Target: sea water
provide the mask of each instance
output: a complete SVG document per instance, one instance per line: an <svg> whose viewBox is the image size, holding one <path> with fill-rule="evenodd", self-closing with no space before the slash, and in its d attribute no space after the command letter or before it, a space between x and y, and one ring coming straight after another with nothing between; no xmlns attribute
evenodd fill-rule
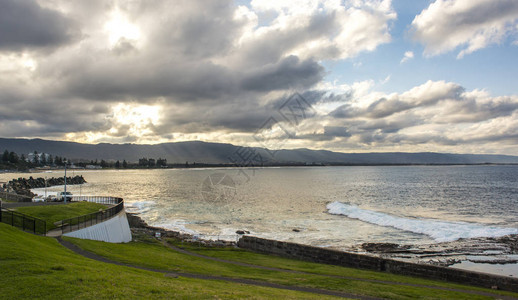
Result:
<svg viewBox="0 0 518 300"><path fill-rule="evenodd" d="M341 249L366 242L385 242L403 244L423 244L475 237L494 237L518 233L518 166L508 165L496 166L485 165L481 166L390 166L298 167L236 169L187 169L68 171L68 175L83 175L88 183L80 186L70 186L66 189L76 195L105 195L125 198L128 211L139 212L141 217L151 225L182 231L208 238L233 240L237 238L236 230L246 230L257 236L318 246ZM0 181L7 181L12 178L27 177L28 174L7 174L0 174ZM36 177L52 177L63 176L63 172L31 174ZM50 187L47 192L56 192L63 187ZM38 193L43 194L43 189L37 189Z"/></svg>
<svg viewBox="0 0 518 300"><path fill-rule="evenodd" d="M145 170L69 171L68 175L83 175L88 183L81 186L70 186L66 189L77 195L106 195L123 197L130 211L139 212L142 218L150 224L194 233L222 236L235 234L235 230L248 230L259 236L322 246L339 246L367 242L428 243L483 236L491 237L518 233L518 166L370 166L366 167L299 167L236 169L179 169ZM6 181L11 177L26 177L27 174L2 174L0 180ZM62 176L62 172L56 172L32 176ZM59 191L62 187L47 188L48 193Z"/></svg>

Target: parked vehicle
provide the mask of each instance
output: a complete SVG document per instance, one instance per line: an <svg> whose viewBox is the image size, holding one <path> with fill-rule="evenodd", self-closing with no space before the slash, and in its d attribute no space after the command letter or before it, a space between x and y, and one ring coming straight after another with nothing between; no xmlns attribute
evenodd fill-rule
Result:
<svg viewBox="0 0 518 300"><path fill-rule="evenodd" d="M44 202L45 200L46 199L42 196L37 196L33 198L33 202Z"/></svg>
<svg viewBox="0 0 518 300"><path fill-rule="evenodd" d="M66 201L71 201L72 199L72 193L70 192L66 192L66 195L65 192L58 192L57 195L56 199L60 202L65 200L66 197Z"/></svg>

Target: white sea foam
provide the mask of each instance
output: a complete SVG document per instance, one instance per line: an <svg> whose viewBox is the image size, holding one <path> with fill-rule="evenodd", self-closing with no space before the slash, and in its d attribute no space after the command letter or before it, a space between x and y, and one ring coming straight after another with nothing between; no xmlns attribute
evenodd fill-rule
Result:
<svg viewBox="0 0 518 300"><path fill-rule="evenodd" d="M189 222L182 220L175 220L169 223L159 223L153 224L154 227L158 227L183 233L190 234L194 236L199 236L200 234L199 232L189 229L184 225L190 224L193 222Z"/></svg>
<svg viewBox="0 0 518 300"><path fill-rule="evenodd" d="M143 213L148 211L152 208L151 207L155 205L155 202L151 201L139 201L137 202L129 203L125 203L125 208L128 212L135 213Z"/></svg>
<svg viewBox="0 0 518 300"><path fill-rule="evenodd" d="M353 219L356 219L373 224L387 227L391 227L402 230L427 235L439 242L453 241L462 238L489 237L496 237L511 234L518 234L518 228L506 228L490 226L481 224L462 222L452 222L433 219L415 218L407 218L395 216L379 212L364 209L351 205L335 201L327 205L328 213L338 215L343 215Z"/></svg>

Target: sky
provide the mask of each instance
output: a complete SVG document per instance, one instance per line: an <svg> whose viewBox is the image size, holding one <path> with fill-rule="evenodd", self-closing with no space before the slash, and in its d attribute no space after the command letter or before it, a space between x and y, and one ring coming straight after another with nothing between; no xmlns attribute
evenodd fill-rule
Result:
<svg viewBox="0 0 518 300"><path fill-rule="evenodd" d="M128 143L151 144L197 140L276 149L304 148L348 152L430 152L503 154L518 155L518 0L301 0L204 1L198 0L99 0L79 1L57 0L0 0L0 138L38 138L86 143Z"/></svg>

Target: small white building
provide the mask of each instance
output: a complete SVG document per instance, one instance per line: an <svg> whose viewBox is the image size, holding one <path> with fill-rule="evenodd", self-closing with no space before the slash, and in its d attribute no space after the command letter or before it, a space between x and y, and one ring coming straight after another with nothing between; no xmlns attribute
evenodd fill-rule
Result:
<svg viewBox="0 0 518 300"><path fill-rule="evenodd" d="M88 169L102 169L102 167L98 165L86 165L85 168Z"/></svg>
<svg viewBox="0 0 518 300"><path fill-rule="evenodd" d="M51 155L46 153L36 153L32 152L27 155L27 162L34 162L36 155L36 159L38 163L40 163L44 160L46 163L50 159Z"/></svg>

